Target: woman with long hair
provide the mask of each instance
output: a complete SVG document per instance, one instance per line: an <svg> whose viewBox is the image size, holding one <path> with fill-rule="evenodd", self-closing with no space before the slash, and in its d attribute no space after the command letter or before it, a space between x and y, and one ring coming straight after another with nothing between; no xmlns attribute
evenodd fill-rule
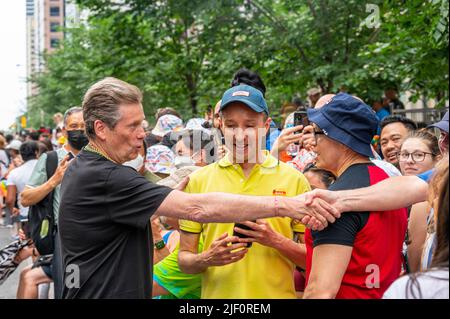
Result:
<svg viewBox="0 0 450 319"><path fill-rule="evenodd" d="M385 299L449 299L449 185L448 156L439 163L430 186L430 201L435 213L434 215L436 232L434 240L435 246L432 259L431 266L428 270L421 272L417 272L400 278L391 285L384 295Z"/></svg>
<svg viewBox="0 0 450 319"><path fill-rule="evenodd" d="M439 147L438 140L435 135L426 129L422 129L413 132L405 139L398 154L399 164L402 174L406 176L411 175L418 175L434 168L442 157ZM423 248L427 235L427 217L430 213L431 206L427 201L412 205L409 216L407 247L407 259L409 268L409 272L415 272L420 270L420 265Z"/></svg>

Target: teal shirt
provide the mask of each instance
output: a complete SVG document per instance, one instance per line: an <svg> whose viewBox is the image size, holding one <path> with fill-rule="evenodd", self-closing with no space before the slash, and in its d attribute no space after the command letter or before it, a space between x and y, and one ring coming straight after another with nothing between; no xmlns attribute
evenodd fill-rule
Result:
<svg viewBox="0 0 450 319"><path fill-rule="evenodd" d="M36 164L36 165L27 184L28 187L33 188L40 186L46 182L47 182L46 163L47 158L47 154L43 153L41 156ZM54 190L53 210L56 224L58 221L58 215L60 203L60 184ZM63 147L62 147L56 151L58 159L58 165L69 152Z"/></svg>

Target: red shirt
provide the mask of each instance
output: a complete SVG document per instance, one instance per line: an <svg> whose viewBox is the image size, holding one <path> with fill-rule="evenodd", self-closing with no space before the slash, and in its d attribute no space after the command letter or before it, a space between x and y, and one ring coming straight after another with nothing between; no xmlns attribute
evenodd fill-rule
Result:
<svg viewBox="0 0 450 319"><path fill-rule="evenodd" d="M407 226L407 210L403 208L398 210L379 212L348 212L343 214L341 218L321 232L306 231L305 236L307 251L307 266L306 273L308 282L312 264L313 246L325 244L341 244L353 247L351 258L336 298L355 299L376 299L381 298L387 289L400 275L403 258L402 253L402 248ZM347 169L329 189L336 190L352 189L369 186L387 178L387 174L380 168L371 164L356 164Z"/></svg>

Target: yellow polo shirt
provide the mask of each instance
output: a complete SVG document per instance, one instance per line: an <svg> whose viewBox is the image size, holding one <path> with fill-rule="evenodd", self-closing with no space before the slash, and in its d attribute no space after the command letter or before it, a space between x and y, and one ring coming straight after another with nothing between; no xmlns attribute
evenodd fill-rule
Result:
<svg viewBox="0 0 450 319"><path fill-rule="evenodd" d="M230 299L261 298L273 299L296 298L293 275L294 264L276 250L254 242L243 260L225 266L215 267L209 267L202 275L202 299ZM248 178L246 178L240 165L231 163L227 157L223 158L220 162L209 165L197 171L190 175L190 181L185 191L191 193L197 193L220 192L238 194L266 196L294 196L309 191L310 187L306 178L298 171L275 158L266 151L266 160L260 165L256 165L252 170ZM180 220L180 228L184 231L194 233L200 233L204 241L204 250L208 249L213 241L227 231L231 237L233 233L234 223L213 223L203 224L184 220ZM295 223L291 218L277 218L265 219L276 232L288 238L294 238L294 232L303 233L305 229L303 224Z"/></svg>

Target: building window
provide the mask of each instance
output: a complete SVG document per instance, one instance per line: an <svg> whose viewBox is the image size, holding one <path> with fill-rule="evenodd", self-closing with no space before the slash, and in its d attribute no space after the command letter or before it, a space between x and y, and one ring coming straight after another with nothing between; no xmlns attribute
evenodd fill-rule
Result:
<svg viewBox="0 0 450 319"><path fill-rule="evenodd" d="M60 8L58 7L50 7L50 16L55 17L59 17L60 15Z"/></svg>
<svg viewBox="0 0 450 319"><path fill-rule="evenodd" d="M59 44L59 39L53 38L51 38L50 41L50 47L53 48L57 48Z"/></svg>
<svg viewBox="0 0 450 319"><path fill-rule="evenodd" d="M50 25L50 31L53 32L58 32L59 30L60 24L57 22L51 22Z"/></svg>

